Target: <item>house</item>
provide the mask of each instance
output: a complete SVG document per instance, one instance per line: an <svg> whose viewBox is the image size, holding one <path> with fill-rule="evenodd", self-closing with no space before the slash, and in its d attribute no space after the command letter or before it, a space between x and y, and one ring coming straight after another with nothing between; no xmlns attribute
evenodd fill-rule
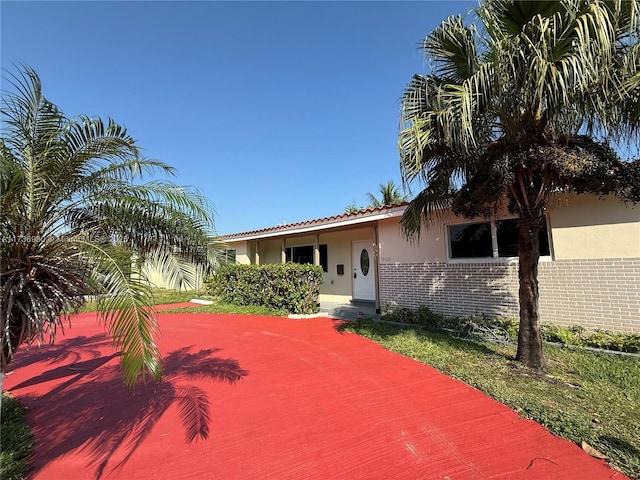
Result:
<svg viewBox="0 0 640 480"><path fill-rule="evenodd" d="M422 305L449 316L480 314L518 318L517 220L505 214L495 219L470 221L450 214L440 223L422 231L418 243L409 242L403 234L399 222L407 204L365 209L351 213L223 236L239 263L254 264L294 262L322 265L325 281L321 289L321 300L344 302L355 300L373 302L378 311L399 307L417 308ZM562 325L580 324L588 328L640 332L640 206L625 205L612 197L601 199L594 196L557 195L547 213L541 235L542 255L539 264L540 310L542 320Z"/></svg>

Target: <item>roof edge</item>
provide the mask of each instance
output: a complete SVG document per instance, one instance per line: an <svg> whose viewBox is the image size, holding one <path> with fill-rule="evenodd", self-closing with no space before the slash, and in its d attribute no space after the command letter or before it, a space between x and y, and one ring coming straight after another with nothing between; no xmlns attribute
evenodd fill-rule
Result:
<svg viewBox="0 0 640 480"><path fill-rule="evenodd" d="M343 214L289 224L270 227L262 229L231 234L221 235L219 238L224 241L234 241L252 240L313 232L316 231L361 224L374 221L401 216L409 202L404 202L399 204L362 209L356 212Z"/></svg>

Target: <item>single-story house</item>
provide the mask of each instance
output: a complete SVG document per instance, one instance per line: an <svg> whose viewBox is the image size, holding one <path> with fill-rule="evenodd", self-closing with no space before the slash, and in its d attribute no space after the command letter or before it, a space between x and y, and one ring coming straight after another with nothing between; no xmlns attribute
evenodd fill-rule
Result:
<svg viewBox="0 0 640 480"><path fill-rule="evenodd" d="M239 263L256 264L294 262L322 265L325 281L321 289L321 300L347 302L357 300L373 302L378 311L399 307L417 308L422 305L449 316L480 314L518 318L518 300L517 220L507 214L491 220L480 219L472 221L450 215L440 223L422 231L418 243L407 241L398 223L407 205L402 204L368 209L312 220L222 236ZM580 324L588 328L640 332L640 206L627 205L612 197L601 199L595 196L558 195L547 212L541 235L542 255L539 264L540 310L543 321L564 325Z"/></svg>

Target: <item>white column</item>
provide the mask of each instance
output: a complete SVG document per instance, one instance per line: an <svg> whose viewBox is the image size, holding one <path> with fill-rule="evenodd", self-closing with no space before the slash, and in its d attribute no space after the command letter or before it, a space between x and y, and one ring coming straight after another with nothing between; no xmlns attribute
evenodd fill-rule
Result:
<svg viewBox="0 0 640 480"><path fill-rule="evenodd" d="M320 266L320 261L319 240L319 235L316 234L314 238L314 265L318 266L319 264Z"/></svg>

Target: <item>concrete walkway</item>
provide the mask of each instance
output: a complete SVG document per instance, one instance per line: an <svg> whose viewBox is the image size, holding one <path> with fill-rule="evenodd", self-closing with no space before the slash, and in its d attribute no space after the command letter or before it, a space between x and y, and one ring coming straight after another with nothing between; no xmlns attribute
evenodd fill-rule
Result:
<svg viewBox="0 0 640 480"><path fill-rule="evenodd" d="M375 302L354 301L347 303L320 301L320 312L329 318L339 319L351 321L357 320L359 316L367 318L378 318L381 316L375 312Z"/></svg>
<svg viewBox="0 0 640 480"><path fill-rule="evenodd" d="M220 479L403 479L475 480L479 479L602 480L626 478L583 452L578 446L556 437L473 388L356 335L339 331L338 321L322 317L302 320L244 315L160 314L161 336L157 344L164 356L164 382L139 384L132 393L123 386L118 357L96 321L95 314L78 314L56 345L20 351L5 379L5 387L25 404L36 441L30 478L34 480L85 479L167 480Z"/></svg>

